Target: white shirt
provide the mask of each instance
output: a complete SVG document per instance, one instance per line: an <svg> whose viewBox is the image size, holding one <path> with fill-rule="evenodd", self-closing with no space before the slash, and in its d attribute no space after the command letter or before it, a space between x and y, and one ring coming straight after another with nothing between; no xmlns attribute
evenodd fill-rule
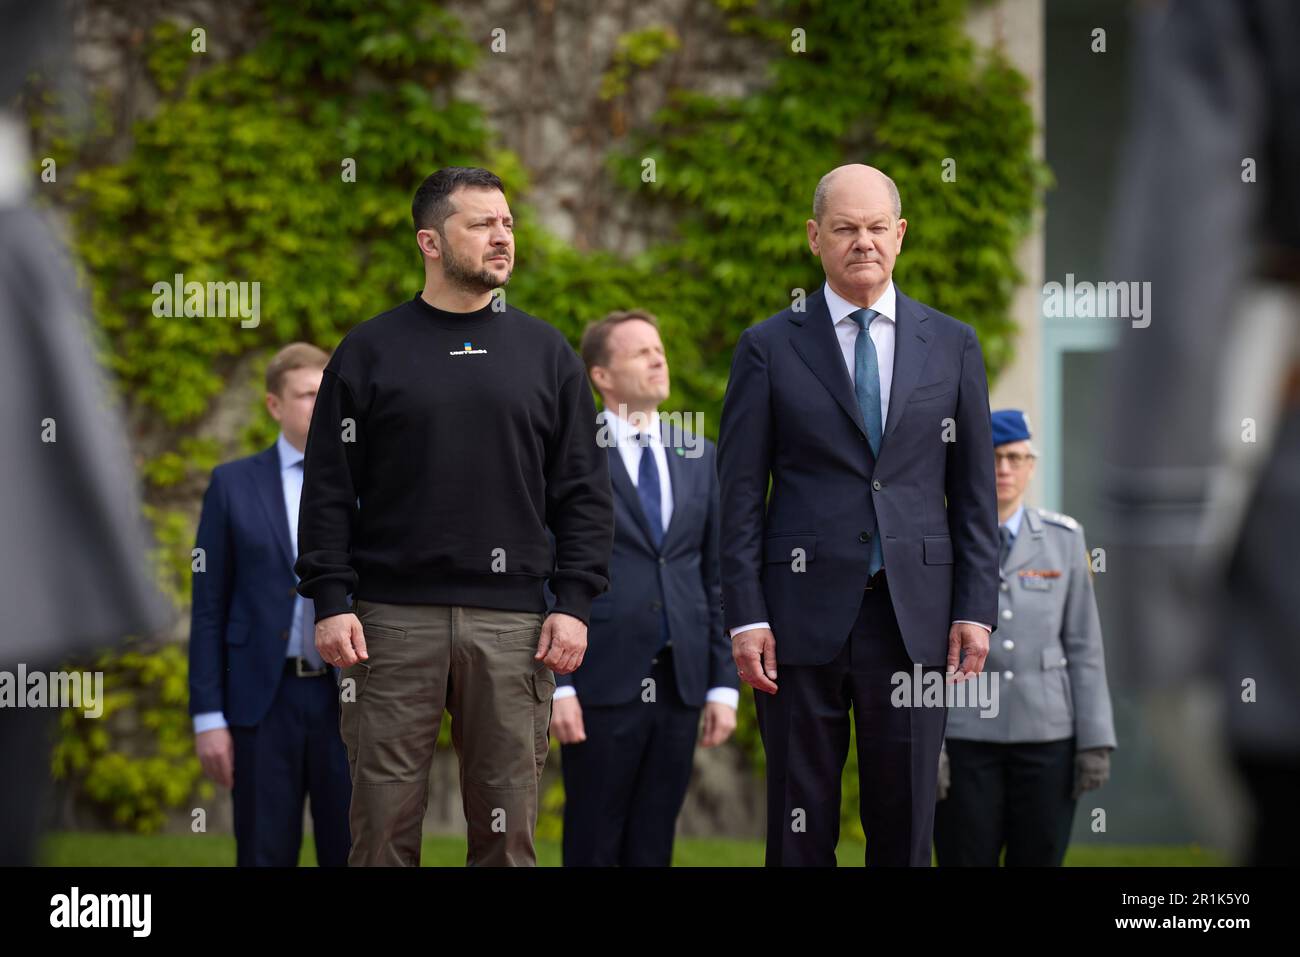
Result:
<svg viewBox="0 0 1300 957"><path fill-rule="evenodd" d="M634 425L621 417L612 410L607 409L601 413L604 422L608 424L611 437L615 442L624 466L635 488L639 486L640 464L642 453L639 437L641 433ZM659 475L662 529L666 534L673 511L673 498L666 453L662 442L657 410L647 425L650 438L648 447L653 454ZM706 701L721 701L734 709L738 708L739 690L727 687L718 687L707 690ZM576 689L572 685L558 686L553 694L553 700L576 696Z"/></svg>
<svg viewBox="0 0 1300 957"><path fill-rule="evenodd" d="M304 458L304 453L294 448L280 431L276 443L279 459L281 481L293 554L297 557L297 531L304 470L300 465ZM295 600L285 657L295 657L301 654L303 635L303 617L307 612L306 605L308 600L298 595ZM208 712L195 715L193 719L195 733L227 727L223 712Z"/></svg>
<svg viewBox="0 0 1300 957"><path fill-rule="evenodd" d="M867 328L877 353L880 384L881 416L881 435L887 421L893 374L896 334L896 289L891 279L883 293L868 307L878 313ZM856 387L855 370L855 354L857 338L861 331L857 322L849 317L861 308L840 296L827 282L823 287L825 300L849 375L850 382ZM731 637L748 630L771 627L768 622L756 622L731 629ZM976 622L960 622L980 625L991 633L991 626Z"/></svg>

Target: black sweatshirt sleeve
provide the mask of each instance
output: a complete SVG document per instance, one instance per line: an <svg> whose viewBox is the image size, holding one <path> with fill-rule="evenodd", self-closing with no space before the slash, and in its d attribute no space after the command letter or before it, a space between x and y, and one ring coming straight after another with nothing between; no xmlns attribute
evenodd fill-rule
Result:
<svg viewBox="0 0 1300 957"><path fill-rule="evenodd" d="M609 588L609 566L613 541L613 509L606 451L597 445L594 403L584 369L573 355L575 368L562 383L558 398L558 422L547 448L546 471L547 524L556 538L556 564L548 582L557 599L552 611L564 613L588 622L592 599Z"/></svg>
<svg viewBox="0 0 1300 957"><path fill-rule="evenodd" d="M363 417L345 380L327 366L317 395L304 454L304 478L300 505L298 536L299 556L295 566L299 593L314 601L315 621L351 611L347 596L355 590L358 575L351 563L351 546L358 513L358 479L365 453Z"/></svg>

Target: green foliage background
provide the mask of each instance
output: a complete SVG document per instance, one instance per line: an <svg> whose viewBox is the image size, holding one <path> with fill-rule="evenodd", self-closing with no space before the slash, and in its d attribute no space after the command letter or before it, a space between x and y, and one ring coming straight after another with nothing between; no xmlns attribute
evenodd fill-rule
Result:
<svg viewBox="0 0 1300 957"><path fill-rule="evenodd" d="M266 6L255 45L224 62L192 52L189 26L161 18L152 29L144 59L162 103L132 131L133 148L119 163L104 159L105 125L70 134L54 109L31 117L44 153L77 173L56 199L70 213L104 343L103 358L136 414L165 436L164 449L143 463L149 514L159 537L159 576L183 613L188 605L192 512L174 504L179 493L201 490L214 463L269 445L277 431L255 390L248 393L251 422L234 449L204 431L205 419L238 359L253 354L260 365L289 340L309 340L330 350L350 327L412 295L423 279L407 216L414 187L433 169L447 165L488 165L505 179L516 217L518 265L509 301L561 328L575 344L584 324L612 309L640 305L659 314L674 373L669 408L704 412L705 432L714 439L733 344L741 329L787 306L794 291L816 289L822 275L803 238L814 184L825 171L843 162L865 161L888 170L898 183L910 227L895 279L908 293L977 327L992 376L1009 360L1013 330L1007 309L1019 276L1013 259L1048 176L1032 155L1033 124L1024 79L997 54L978 53L963 31L964 0L897 0L875 4L715 0L733 34L760 42L769 54L767 87L751 96L724 100L681 88L649 126L631 129L607 158L608 174L648 211L669 210L675 234L633 259L576 250L543 230L528 210L528 171L519 157L499 148L480 109L450 97L449 82L458 72L482 68L487 38L470 38L452 15L422 0L311 0ZM157 735L153 754L124 755L104 726L69 714L54 765L123 824L146 832L162 825L166 812L212 790L202 783L185 712L184 657L174 645L130 650L106 659L108 687ZM192 281L260 281L262 324L154 317L152 285L177 273ZM617 101L634 75L675 54L677 33L666 23L623 36L602 80L601 97ZM853 748L845 774L844 832L861 840ZM736 740L759 769L763 760L746 692ZM557 836L562 795L552 789L538 834ZM356 182L343 182L343 159L356 159ZM955 182L940 179L946 157L957 160Z"/></svg>

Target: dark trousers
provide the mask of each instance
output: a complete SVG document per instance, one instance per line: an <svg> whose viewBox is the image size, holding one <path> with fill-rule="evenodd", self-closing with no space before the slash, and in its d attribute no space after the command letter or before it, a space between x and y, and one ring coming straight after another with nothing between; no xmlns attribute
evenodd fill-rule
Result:
<svg viewBox="0 0 1300 957"><path fill-rule="evenodd" d="M669 652L661 652L648 673L654 681L655 700L612 706L582 707L586 741L561 746L561 765L565 790L563 837L563 862L565 866L670 866L675 826L689 786L701 708L687 706L679 697Z"/></svg>
<svg viewBox="0 0 1300 957"><path fill-rule="evenodd" d="M234 818L238 866L297 866L302 836L304 800L309 796L318 866L346 866L351 842L348 819L351 785L346 751L339 733L339 687L331 673L311 678L294 676L291 663L284 673L269 712L256 727L230 727L234 745Z"/></svg>
<svg viewBox="0 0 1300 957"><path fill-rule="evenodd" d="M1061 866L1068 845L1077 802L1072 797L1075 743L1074 738L1051 742L1005 743L949 739L946 744L952 780L948 796L936 806L935 847L939 866L998 866L1002 848L1006 848L1005 866Z"/></svg>
<svg viewBox="0 0 1300 957"><path fill-rule="evenodd" d="M758 721L766 753L767 775L767 866L834 866L840 826L841 779L850 741L850 706L855 724L860 787L860 816L866 839L866 865L930 866L938 761L947 719L946 707L896 707L891 704L892 676L901 671L911 680L913 662L905 648L885 583L879 577L875 586L865 591L859 613L845 644L832 662L816 666L779 665L776 695L754 692ZM943 673L941 665L922 670Z"/></svg>

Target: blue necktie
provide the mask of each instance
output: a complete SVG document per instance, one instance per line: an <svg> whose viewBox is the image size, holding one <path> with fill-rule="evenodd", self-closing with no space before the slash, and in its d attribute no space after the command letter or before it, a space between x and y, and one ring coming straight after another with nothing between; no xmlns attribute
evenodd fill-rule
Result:
<svg viewBox="0 0 1300 957"><path fill-rule="evenodd" d="M650 435L641 432L637 438L642 449L638 470L638 496L652 535L652 540L657 550L661 547L664 535L662 523L660 478L656 462L650 444ZM662 588L660 594L660 648L668 644L669 636L666 609L663 604Z"/></svg>
<svg viewBox="0 0 1300 957"><path fill-rule="evenodd" d="M662 543L663 535L661 505L661 496L659 475L647 434L643 433L638 436L638 444L642 446L638 474L638 494L643 510L651 531L654 545L657 549Z"/></svg>
<svg viewBox="0 0 1300 957"><path fill-rule="evenodd" d="M850 316L857 324L860 330L855 343L855 394L867 429L868 439L873 455L878 458L882 439L882 406L878 357L868 329L872 320L879 315L874 309L858 309ZM879 526L872 540L869 574L873 575L883 567L883 552Z"/></svg>

